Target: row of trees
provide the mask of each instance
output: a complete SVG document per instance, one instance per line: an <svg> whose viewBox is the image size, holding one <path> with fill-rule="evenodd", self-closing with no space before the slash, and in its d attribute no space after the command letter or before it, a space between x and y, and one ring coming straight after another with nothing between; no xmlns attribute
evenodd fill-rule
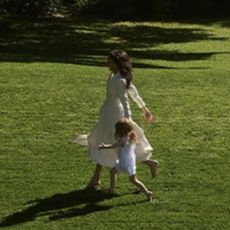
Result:
<svg viewBox="0 0 230 230"><path fill-rule="evenodd" d="M166 18L178 19L182 18L203 17L230 16L230 0L0 0L0 12L2 13L29 16L45 16L54 14L58 12L67 13L73 16L93 16L105 18L134 19L143 19Z"/></svg>

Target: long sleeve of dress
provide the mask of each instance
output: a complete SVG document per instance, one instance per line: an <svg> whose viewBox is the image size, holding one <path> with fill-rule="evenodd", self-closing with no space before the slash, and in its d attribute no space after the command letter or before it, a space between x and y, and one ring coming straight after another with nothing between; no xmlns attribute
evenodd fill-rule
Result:
<svg viewBox="0 0 230 230"><path fill-rule="evenodd" d="M117 90L116 88L117 94L123 106L124 110L124 114L126 118L130 119L131 117L131 112L129 103L128 96L126 88L126 83L125 79L120 78L117 82Z"/></svg>
<svg viewBox="0 0 230 230"><path fill-rule="evenodd" d="M131 83L129 88L128 91L129 96L131 97L134 102L136 102L136 104L137 104L139 108L143 108L145 105L145 103L141 97L140 97L138 92L134 84Z"/></svg>

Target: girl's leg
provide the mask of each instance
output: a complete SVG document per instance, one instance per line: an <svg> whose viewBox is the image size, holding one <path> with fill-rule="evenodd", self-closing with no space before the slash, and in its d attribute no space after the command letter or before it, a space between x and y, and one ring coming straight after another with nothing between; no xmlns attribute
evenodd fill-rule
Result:
<svg viewBox="0 0 230 230"><path fill-rule="evenodd" d="M115 188L115 184L117 179L117 172L116 168L112 168L110 171L110 187L107 191L112 193L113 192Z"/></svg>
<svg viewBox="0 0 230 230"><path fill-rule="evenodd" d="M137 186L140 190L142 192L146 195L147 200L150 201L152 200L152 192L148 190L144 184L140 181L138 179L136 176L137 175L133 175L129 177L129 178L131 182L132 183Z"/></svg>
<svg viewBox="0 0 230 230"><path fill-rule="evenodd" d="M94 187L98 185L100 185L100 175L102 167L100 164L96 164L96 166L94 174L91 179L87 186L86 187L86 188L90 188Z"/></svg>
<svg viewBox="0 0 230 230"><path fill-rule="evenodd" d="M158 161L156 160L148 159L150 160L142 161L142 162L150 167L152 179L155 177L156 177L158 165L159 165Z"/></svg>

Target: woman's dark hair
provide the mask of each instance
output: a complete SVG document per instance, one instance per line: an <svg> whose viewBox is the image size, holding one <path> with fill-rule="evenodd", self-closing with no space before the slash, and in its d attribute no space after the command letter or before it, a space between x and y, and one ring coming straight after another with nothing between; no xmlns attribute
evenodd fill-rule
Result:
<svg viewBox="0 0 230 230"><path fill-rule="evenodd" d="M109 55L108 55L112 60L119 68L120 73L122 77L126 79L126 88L129 88L130 85L132 80L132 66L130 58L128 54L124 51L120 49L117 49L110 51Z"/></svg>

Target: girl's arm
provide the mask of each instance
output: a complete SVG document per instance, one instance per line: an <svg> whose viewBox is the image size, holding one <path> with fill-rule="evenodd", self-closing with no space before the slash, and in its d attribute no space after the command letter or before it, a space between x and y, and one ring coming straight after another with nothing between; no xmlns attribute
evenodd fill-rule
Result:
<svg viewBox="0 0 230 230"><path fill-rule="evenodd" d="M146 119L149 123L153 122L153 116L151 112L150 112L142 98L140 96L135 86L131 83L129 88L128 91L129 94L133 101L137 104L139 108L141 108L144 114Z"/></svg>
<svg viewBox="0 0 230 230"><path fill-rule="evenodd" d="M105 144L103 143L99 145L98 148L101 149L110 149L118 147L119 145L116 144L118 143L110 144Z"/></svg>
<svg viewBox="0 0 230 230"><path fill-rule="evenodd" d="M110 149L119 147L124 145L126 141L126 138L119 138L121 139L117 139L119 140L113 144L105 144L103 143L98 146L99 149Z"/></svg>

